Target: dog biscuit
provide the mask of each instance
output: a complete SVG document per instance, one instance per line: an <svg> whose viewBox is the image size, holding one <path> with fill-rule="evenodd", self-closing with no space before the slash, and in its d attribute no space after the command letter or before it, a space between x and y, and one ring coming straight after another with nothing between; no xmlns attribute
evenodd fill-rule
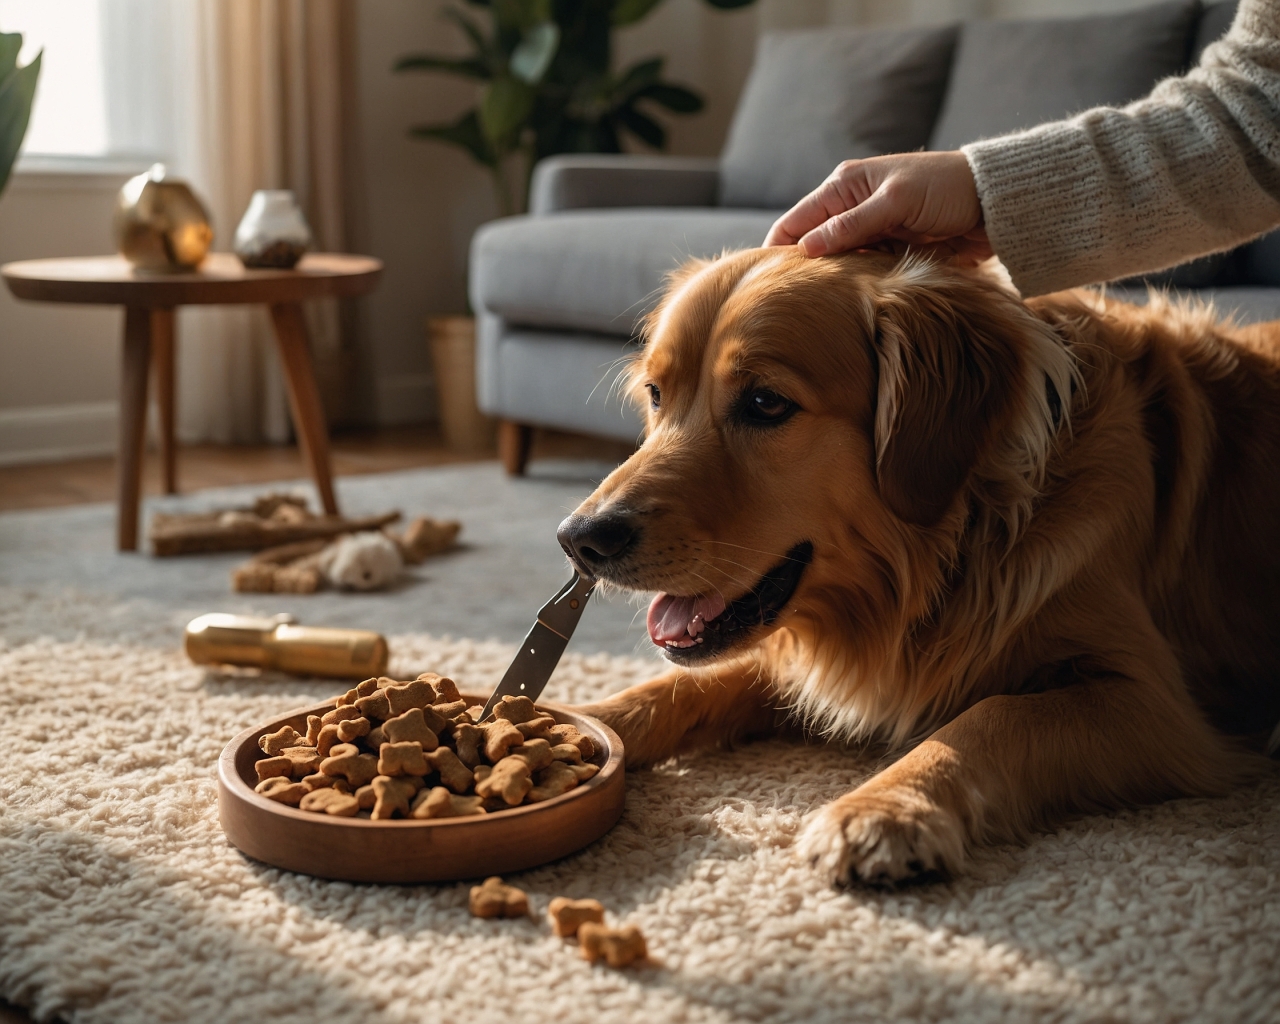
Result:
<svg viewBox="0 0 1280 1024"><path fill-rule="evenodd" d="M428 752L437 748L439 744L438 734L442 729L445 722L433 713L433 718L439 723L439 727L434 729L427 723L423 708L412 708L402 714L383 723L381 727L388 743L416 742L421 745L421 749Z"/></svg>
<svg viewBox="0 0 1280 1024"><path fill-rule="evenodd" d="M411 806L411 816L416 819L426 819L446 817L467 816L485 813L482 799L475 796L458 796L442 786L422 790L414 799Z"/></svg>
<svg viewBox="0 0 1280 1024"><path fill-rule="evenodd" d="M588 921L581 924L577 931L581 955L589 962L595 963L602 959L611 967L619 968L647 958L647 950L644 937L635 925L613 930L602 923Z"/></svg>
<svg viewBox="0 0 1280 1024"><path fill-rule="evenodd" d="M494 876L486 879L482 885L472 887L469 896L469 908L473 916L484 918L495 918L500 917L513 918L528 916L528 903L526 894L520 889L503 883L500 877Z"/></svg>
<svg viewBox="0 0 1280 1024"><path fill-rule="evenodd" d="M379 775L373 779L371 784L375 799L371 817L375 820L389 819L397 815L407 817L409 813L410 801L416 793L416 787L407 779L390 777Z"/></svg>
<svg viewBox="0 0 1280 1024"><path fill-rule="evenodd" d="M589 922L603 925L605 909L599 901L592 899L583 899L575 900L564 897L556 897L551 900L547 912L555 935L562 938L576 936L581 925Z"/></svg>
<svg viewBox="0 0 1280 1024"><path fill-rule="evenodd" d="M505 757L494 765L492 772L485 778L476 784L475 789L477 795L486 798L500 798L511 807L520 804L533 787L529 765L522 757Z"/></svg>
<svg viewBox="0 0 1280 1024"><path fill-rule="evenodd" d="M412 775L420 777L426 775L430 769L424 756L422 745L414 741L398 742L390 742L381 744L377 766L379 775L390 776Z"/></svg>
<svg viewBox="0 0 1280 1024"><path fill-rule="evenodd" d="M299 806L301 810L327 814L336 817L354 817L359 811L358 801L353 795L341 792L332 788L314 790L303 797Z"/></svg>
<svg viewBox="0 0 1280 1024"><path fill-rule="evenodd" d="M304 741L305 737L299 734L293 727L286 725L276 732L263 735L259 740L259 746L262 751L269 756L276 756L287 747L295 746Z"/></svg>

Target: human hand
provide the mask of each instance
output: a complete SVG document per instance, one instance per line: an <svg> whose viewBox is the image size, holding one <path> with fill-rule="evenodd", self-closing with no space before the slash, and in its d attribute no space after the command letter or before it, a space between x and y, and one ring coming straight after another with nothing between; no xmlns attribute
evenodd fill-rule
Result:
<svg viewBox="0 0 1280 1024"><path fill-rule="evenodd" d="M943 152L914 152L847 161L839 165L826 181L775 222L765 241L765 246L797 244L804 256L816 257L857 248L881 248L900 252L907 244L941 251L946 256L975 264L993 255L982 222L982 211L968 159L959 151Z"/></svg>

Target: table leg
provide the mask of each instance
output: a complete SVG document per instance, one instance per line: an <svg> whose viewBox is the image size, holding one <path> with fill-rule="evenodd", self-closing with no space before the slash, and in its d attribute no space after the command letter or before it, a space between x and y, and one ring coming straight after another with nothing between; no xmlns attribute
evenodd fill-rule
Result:
<svg viewBox="0 0 1280 1024"><path fill-rule="evenodd" d="M272 320L286 378L293 421L302 451L310 469L326 513L336 515L338 510L333 487L328 433L319 393L314 378L305 322L301 306L295 302L271 305Z"/></svg>
<svg viewBox="0 0 1280 1024"><path fill-rule="evenodd" d="M148 377L150 367L152 311L144 307L128 306L126 311L119 407L117 547L122 551L135 551L138 546L138 515L144 454Z"/></svg>
<svg viewBox="0 0 1280 1024"><path fill-rule="evenodd" d="M159 419L159 444L161 456L164 494L177 494L175 430L175 312L171 307L151 310L152 363Z"/></svg>

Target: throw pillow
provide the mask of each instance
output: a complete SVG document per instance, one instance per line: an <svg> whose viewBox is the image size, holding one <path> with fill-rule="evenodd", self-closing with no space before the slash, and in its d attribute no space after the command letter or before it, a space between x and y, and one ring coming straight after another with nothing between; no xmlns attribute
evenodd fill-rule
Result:
<svg viewBox="0 0 1280 1024"><path fill-rule="evenodd" d="M904 30L823 29L766 33L759 41L754 65L734 117L721 162L721 204L728 206L787 208L822 182L841 160L921 148L927 141L942 100L957 32L954 26Z"/></svg>

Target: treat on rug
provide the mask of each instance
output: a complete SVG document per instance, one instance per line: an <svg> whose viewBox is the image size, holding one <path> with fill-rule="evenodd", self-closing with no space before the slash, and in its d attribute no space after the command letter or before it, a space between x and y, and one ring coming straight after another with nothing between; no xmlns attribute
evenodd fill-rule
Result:
<svg viewBox="0 0 1280 1024"><path fill-rule="evenodd" d="M452 547L461 528L461 523L420 517L412 521L402 535L373 530L297 542L267 549L232 571L232 587L238 592L314 593L326 587L348 590L373 591L392 586L401 575L406 564L418 564L431 555Z"/></svg>
<svg viewBox="0 0 1280 1024"><path fill-rule="evenodd" d="M643 935L637 927L632 925L614 929L603 924L589 921L582 924L578 929L581 956L593 964L602 959L611 967L618 968L647 959L647 947Z"/></svg>
<svg viewBox="0 0 1280 1024"><path fill-rule="evenodd" d="M528 913L528 903L526 894L518 888L504 883L500 877L494 876L486 879L482 885L472 887L469 896L469 908L472 915L481 918L495 918L499 917L512 918L526 917Z"/></svg>
<svg viewBox="0 0 1280 1024"><path fill-rule="evenodd" d="M308 510L306 498L291 494L271 493L258 498L253 505L203 513L156 513L151 520L148 534L154 555L161 556L241 550L254 551L275 546L360 531L377 530L401 518L399 511L364 517L317 515Z"/></svg>
<svg viewBox="0 0 1280 1024"><path fill-rule="evenodd" d="M551 900L548 909L548 916L555 935L562 938L576 936L580 927L587 922L602 924L604 920L604 907L599 901L592 899L575 900L564 897L556 897Z"/></svg>
<svg viewBox="0 0 1280 1024"><path fill-rule="evenodd" d="M308 716L306 736L287 726L259 737L263 757L254 764L259 781L255 791L268 799L317 813L384 820L391 818L433 819L491 813L560 796L596 775L600 768L588 760L596 755L594 741L571 727L558 726L527 697L504 697L483 722L479 705L468 708L452 678L425 672L416 679L402 683L385 677L367 679L339 696L335 707L323 715ZM348 798L317 796L323 790Z"/></svg>

